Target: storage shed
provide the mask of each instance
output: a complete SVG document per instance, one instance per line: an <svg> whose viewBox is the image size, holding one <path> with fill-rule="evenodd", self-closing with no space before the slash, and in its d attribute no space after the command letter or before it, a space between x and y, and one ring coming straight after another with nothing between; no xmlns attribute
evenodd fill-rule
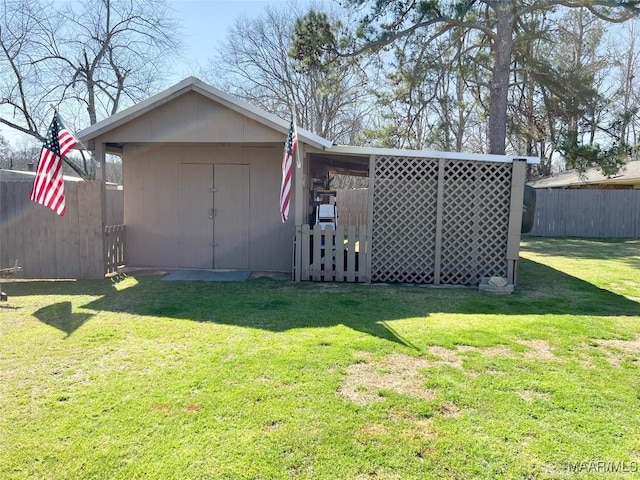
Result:
<svg viewBox="0 0 640 480"><path fill-rule="evenodd" d="M103 164L106 152L122 156L123 170L126 265L133 266L170 268L243 269L274 271L291 271L294 221L282 224L278 213L283 144L288 128L287 122L193 78L187 78L171 88L78 133L79 138ZM301 142L319 149L329 147L331 142L300 129L298 135Z"/></svg>
<svg viewBox="0 0 640 480"><path fill-rule="evenodd" d="M537 163L537 158L426 151L397 150L341 146L299 128L300 165L294 168L294 185L290 219L283 224L278 213L283 147L289 123L191 77L167 90L78 133L82 142L95 152L102 165L107 152L122 155L124 186L125 261L128 266L173 268L242 269L291 272L294 280L401 282L461 285L477 284L483 276L503 276L513 284L516 280L526 163ZM343 173L368 177L369 225L346 229L308 225L313 217L319 186L328 173Z"/></svg>

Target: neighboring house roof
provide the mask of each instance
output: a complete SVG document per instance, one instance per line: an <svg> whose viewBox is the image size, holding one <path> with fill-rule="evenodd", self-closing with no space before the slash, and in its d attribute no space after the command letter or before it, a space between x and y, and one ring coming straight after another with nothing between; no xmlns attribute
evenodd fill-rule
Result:
<svg viewBox="0 0 640 480"><path fill-rule="evenodd" d="M531 186L537 189L542 188L571 188L582 187L605 184L608 185L640 185L640 160L628 162L617 174L608 177L602 174L602 172L595 168L589 169L581 175L577 170L572 170L564 172L529 183Z"/></svg>
<svg viewBox="0 0 640 480"><path fill-rule="evenodd" d="M35 178L36 172L23 171L13 170L8 170L0 169L0 181L31 181ZM79 182L84 180L82 178L75 176L63 175L63 180L68 181Z"/></svg>
<svg viewBox="0 0 640 480"><path fill-rule="evenodd" d="M0 169L0 181L31 181L35 178L36 172ZM70 182L81 182L85 180L81 177L69 175L63 175L63 180ZM106 182L107 189L112 190L121 190L122 186L112 182Z"/></svg>
<svg viewBox="0 0 640 480"><path fill-rule="evenodd" d="M126 123L186 93L194 91L236 112L254 120L268 127L286 134L290 126L290 122L283 120L276 116L212 86L194 77L188 77L177 84L145 100L115 114L87 128L77 132L77 136L82 143L86 144L97 137ZM307 130L298 128L297 133L301 141L320 149L331 147L332 142Z"/></svg>

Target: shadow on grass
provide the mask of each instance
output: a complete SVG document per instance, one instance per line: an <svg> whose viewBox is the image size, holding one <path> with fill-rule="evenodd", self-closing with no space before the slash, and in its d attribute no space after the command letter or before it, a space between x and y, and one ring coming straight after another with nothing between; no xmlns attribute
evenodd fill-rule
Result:
<svg viewBox="0 0 640 480"><path fill-rule="evenodd" d="M277 332L301 328L327 327L343 325L366 334L414 348L410 343L391 328L388 321L406 318L427 317L432 313L529 315L561 314L596 316L640 316L640 303L533 261L522 259L519 274L520 282L514 294L507 296L492 296L473 289L449 289L396 285L389 286L373 285L302 283L262 278L242 282L163 282L159 276L139 276L127 288L117 289L108 281L78 282L69 284L28 282L8 284L5 289L14 297L25 295L92 295L100 297L81 307L99 311L121 312L143 316L176 318L253 328ZM71 313L71 302L60 302L34 312L38 319L70 335L89 319L89 315Z"/></svg>
<svg viewBox="0 0 640 480"><path fill-rule="evenodd" d="M34 312L34 316L40 321L66 333L68 337L90 319L94 315L87 313L72 313L72 303L68 301L53 304L42 308Z"/></svg>
<svg viewBox="0 0 640 480"><path fill-rule="evenodd" d="M526 245L526 250L537 254L578 258L621 261L635 268L640 269L640 239L602 238L584 238L562 237L557 238L541 237L522 237L523 241Z"/></svg>

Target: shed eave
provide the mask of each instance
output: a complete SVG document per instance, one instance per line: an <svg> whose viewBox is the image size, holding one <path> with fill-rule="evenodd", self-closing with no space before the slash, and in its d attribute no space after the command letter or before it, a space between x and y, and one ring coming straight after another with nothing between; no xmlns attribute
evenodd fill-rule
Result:
<svg viewBox="0 0 640 480"><path fill-rule="evenodd" d="M77 132L76 135L80 142L89 145L96 138L133 120L158 107L192 90L193 90L192 83L186 79L155 95L90 126Z"/></svg>
<svg viewBox="0 0 640 480"><path fill-rule="evenodd" d="M255 106L239 99L230 94L209 85L195 78L193 80L193 90L214 101L218 102L224 106L275 130L287 134L290 126L290 122ZM323 150L332 146L333 142L311 132L305 129L297 128L297 134L299 141L319 149Z"/></svg>
<svg viewBox="0 0 640 480"><path fill-rule="evenodd" d="M157 94L80 131L76 135L82 144L87 145L91 144L94 139L135 119L174 99L191 91L196 92L238 113L286 135L289 128L289 122L209 85L194 77L189 77ZM334 143L305 129L298 129L298 137L301 142L322 150L331 147Z"/></svg>
<svg viewBox="0 0 640 480"><path fill-rule="evenodd" d="M511 163L515 160L525 160L529 164L540 164L540 158L528 156L483 154L459 152L449 152L430 150L420 150L398 149L370 147L360 147L335 145L325 150L328 153L344 154L368 156L370 155L387 156L400 156L418 158L448 159L478 161L484 161L506 163Z"/></svg>

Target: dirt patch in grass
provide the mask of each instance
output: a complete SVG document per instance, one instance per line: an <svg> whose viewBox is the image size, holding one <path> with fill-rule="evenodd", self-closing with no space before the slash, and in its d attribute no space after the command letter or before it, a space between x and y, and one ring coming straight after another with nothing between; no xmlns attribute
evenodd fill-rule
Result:
<svg viewBox="0 0 640 480"><path fill-rule="evenodd" d="M422 440L428 438L432 438L436 437L436 431L434 430L432 418L424 418L412 417L403 419L408 422L408 427L401 431L401 437L406 441Z"/></svg>
<svg viewBox="0 0 640 480"><path fill-rule="evenodd" d="M342 386L338 391L341 396L357 403L367 405L382 401L384 391L390 391L420 399L429 400L434 398L434 391L424 387L424 376L420 370L435 366L449 366L459 369L463 369L464 352L477 352L488 357L521 358L532 360L549 360L555 358L548 343L543 340L528 340L517 342L528 349L522 354L515 353L507 346L497 346L484 348L465 345L460 345L453 349L437 346L430 346L427 351L437 359L431 360L399 354L390 354L380 360L374 360L371 354L359 351L356 355L361 361L347 367L347 374ZM460 416L460 410L456 405L446 403L439 409L441 415L445 417ZM527 401L537 398L545 398L532 393L523 392L521 397ZM640 341L637 347L640 352Z"/></svg>
<svg viewBox="0 0 640 480"><path fill-rule="evenodd" d="M501 346L481 348L467 345L459 345L454 349L437 346L433 346L428 348L429 353L439 358L437 363L451 366L457 368L462 369L464 356L461 356L460 353L471 352L477 352L490 357L513 357L513 353L509 347L505 346Z"/></svg>
<svg viewBox="0 0 640 480"><path fill-rule="evenodd" d="M616 367L620 366L630 357L637 357L640 352L640 336L639 336L632 340L614 340L594 339L590 346L600 349L604 352L610 364Z"/></svg>
<svg viewBox="0 0 640 480"><path fill-rule="evenodd" d="M524 352L524 359L531 360L550 360L555 358L555 356L552 352L548 342L541 340L522 340L517 342L518 343L528 348L528 350Z"/></svg>
<svg viewBox="0 0 640 480"><path fill-rule="evenodd" d="M439 413L446 418L457 417L461 416L461 409L456 405L450 402L446 402L438 408Z"/></svg>
<svg viewBox="0 0 640 480"><path fill-rule="evenodd" d="M199 404L190 404L184 407L184 411L187 413L196 413L202 410L202 406Z"/></svg>
<svg viewBox="0 0 640 480"><path fill-rule="evenodd" d="M157 413L169 413L171 410L171 406L166 404L161 404L163 405L158 405L153 407L152 410L153 411Z"/></svg>
<svg viewBox="0 0 640 480"><path fill-rule="evenodd" d="M450 366L460 369L462 368L462 358L457 353L461 351L463 347L459 347L455 349L449 349L444 347L436 346L432 346L428 348L429 353L439 358L438 363L444 364Z"/></svg>
<svg viewBox="0 0 640 480"><path fill-rule="evenodd" d="M599 345L616 348L627 352L634 353L640 353L640 336L635 338L637 339L627 341L623 340L594 340Z"/></svg>
<svg viewBox="0 0 640 480"><path fill-rule="evenodd" d="M542 400L546 401L551 399L551 394L545 392L541 392L534 390L523 390L517 393L523 400L527 402L531 402L534 400Z"/></svg>
<svg viewBox="0 0 640 480"><path fill-rule="evenodd" d="M418 433L422 437L435 437L436 433L433 427L431 419L421 419L415 421L414 426L414 431Z"/></svg>
<svg viewBox="0 0 640 480"><path fill-rule="evenodd" d="M387 433L387 429L384 425L378 424L368 424L363 427L362 431L366 434L372 436L378 436L383 435Z"/></svg>
<svg viewBox="0 0 640 480"><path fill-rule="evenodd" d="M421 370L428 368L431 364L428 360L401 354L390 354L378 361L373 360L371 354L361 353L356 355L364 361L348 366L347 373L342 386L338 391L339 395L356 403L364 405L369 405L383 400L381 392L390 391L416 398L430 400L434 398L434 392L424 386L425 380Z"/></svg>

